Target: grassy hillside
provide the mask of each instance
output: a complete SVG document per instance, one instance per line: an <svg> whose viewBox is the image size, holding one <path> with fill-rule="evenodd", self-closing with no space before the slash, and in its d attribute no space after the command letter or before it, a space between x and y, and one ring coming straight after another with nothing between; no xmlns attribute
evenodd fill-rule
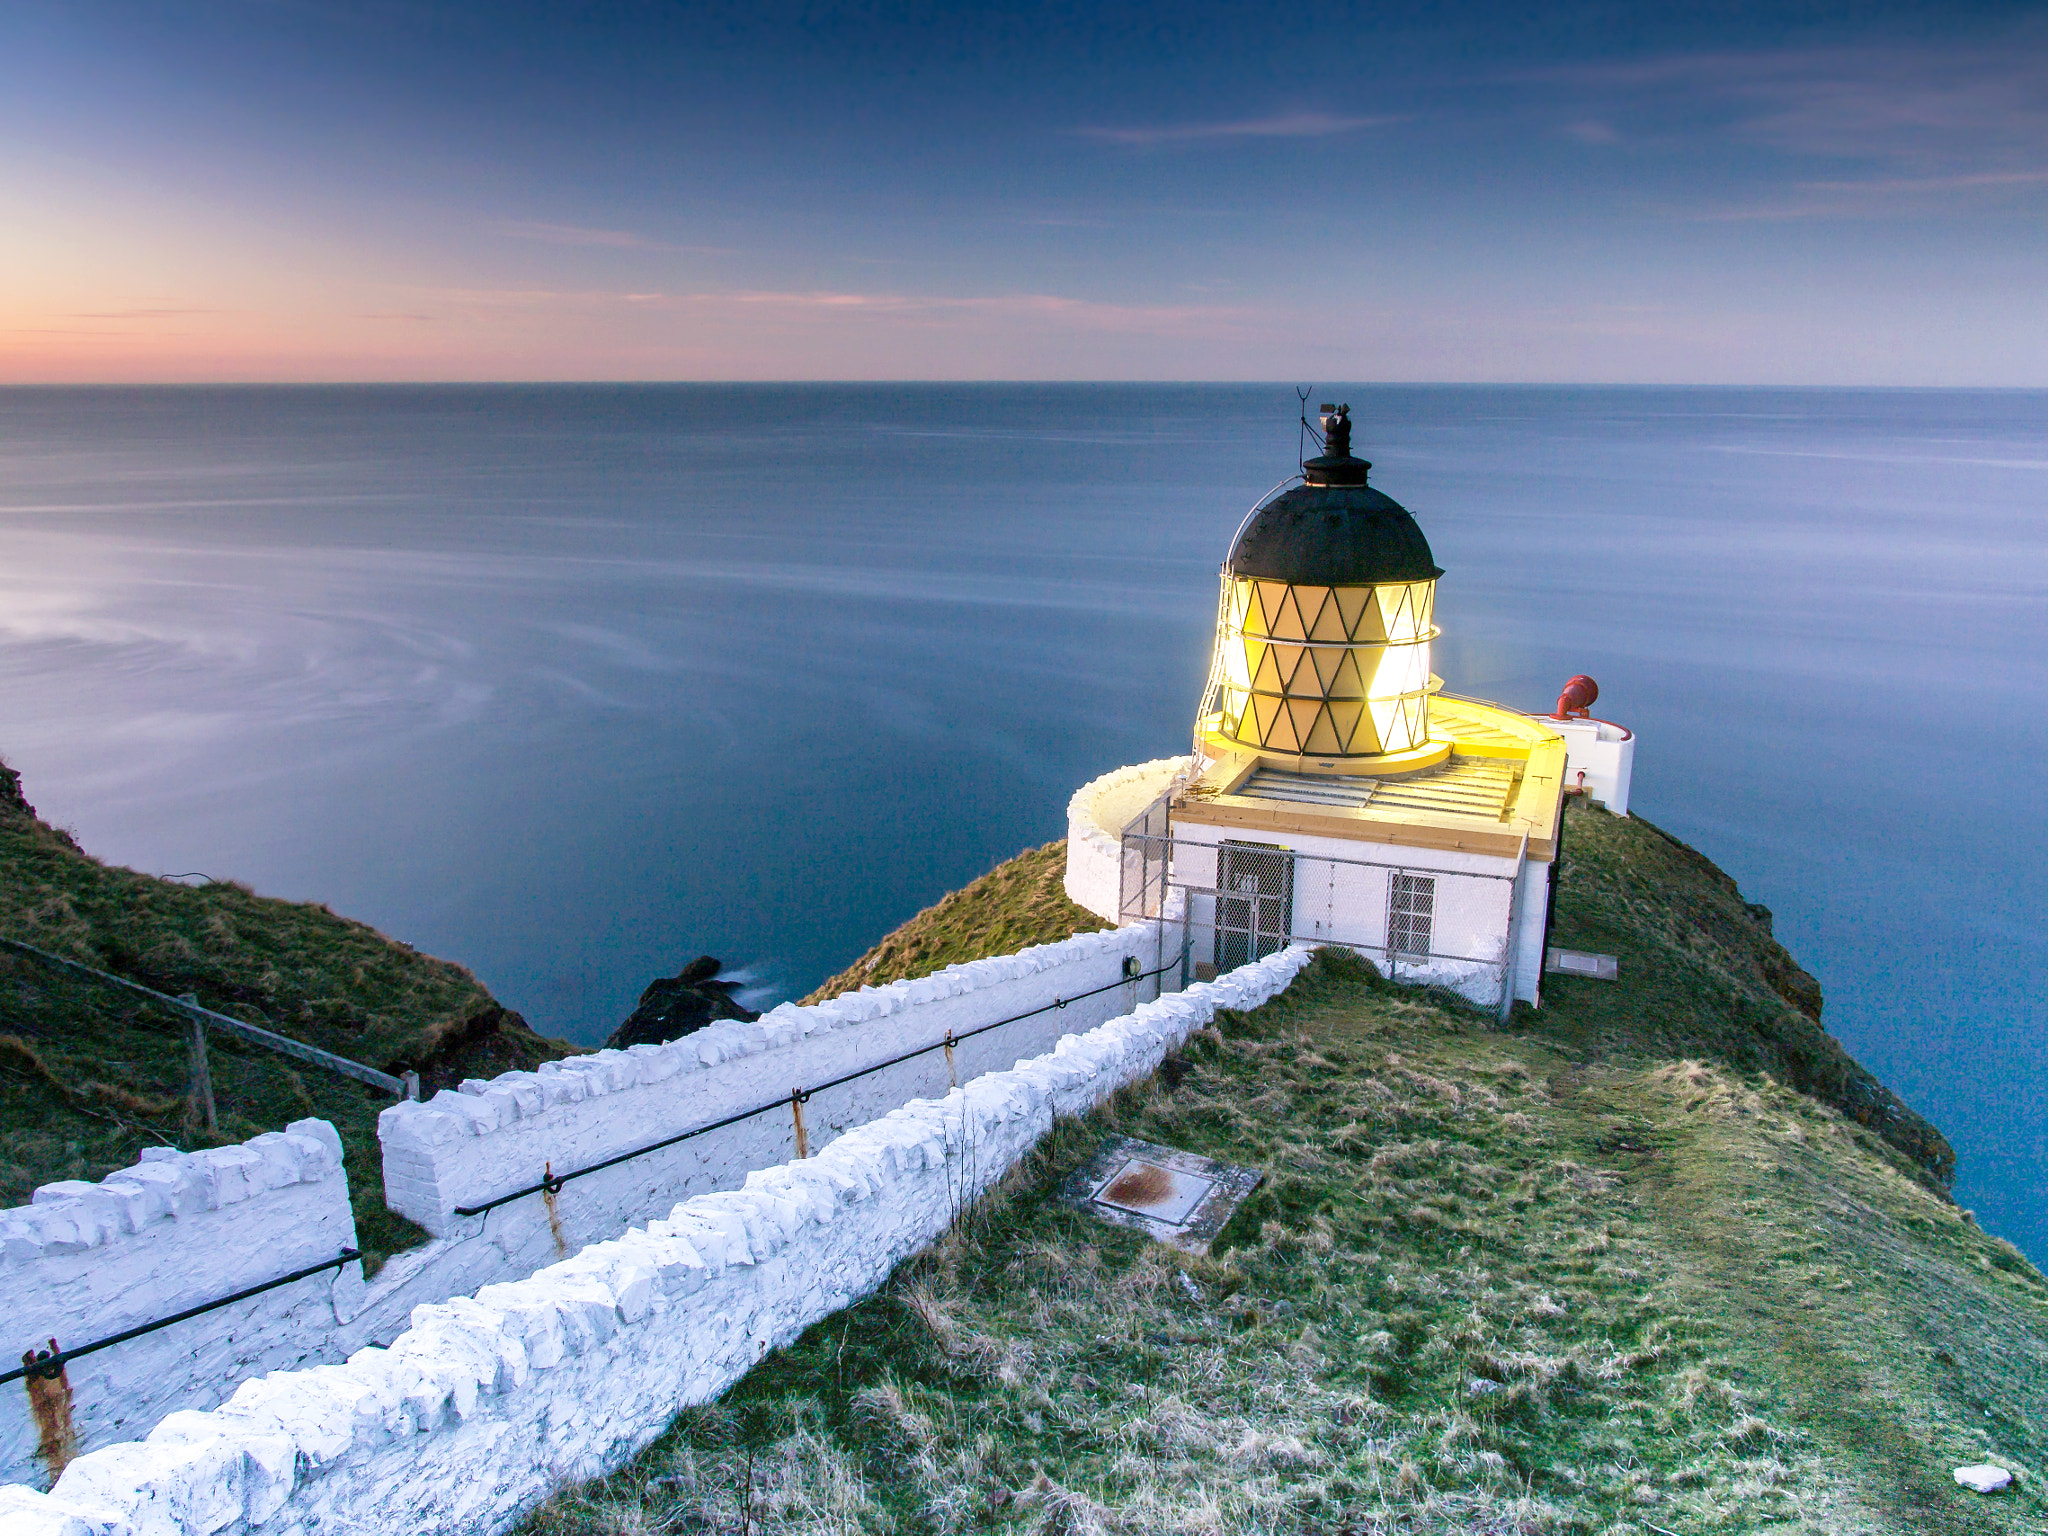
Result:
<svg viewBox="0 0 2048 1536"><path fill-rule="evenodd" d="M1025 852L916 915L801 1001L812 1004L869 985L928 975L948 965L998 955L1112 926L1068 898L1063 887L1066 847L1062 840Z"/></svg>
<svg viewBox="0 0 2048 1536"><path fill-rule="evenodd" d="M232 882L194 887L104 865L36 817L13 772L0 765L0 933L172 995L195 993L203 1005L390 1072L420 1070L427 1089L567 1054L573 1047L535 1035L461 967L423 955L320 906L263 898ZM189 1100L185 1029L179 1017L155 1003L0 950L0 1204L22 1203L36 1185L60 1178L97 1178L132 1161L143 1145L168 1144L187 1149L239 1140L313 1113L334 1121L343 1136L359 1231L366 1250L385 1253L424 1235L384 1209L374 1116L392 1099L360 1084L217 1034L208 1037L219 1129L208 1134Z"/></svg>
<svg viewBox="0 0 2048 1536"><path fill-rule="evenodd" d="M1621 982L1550 977L1543 1011L1519 1011L1510 1029L1386 985L1352 957L1326 953L1283 997L1249 1015L1226 1015L1156 1076L1081 1123L1069 1123L934 1251L905 1266L883 1291L772 1357L714 1407L690 1413L626 1473L561 1496L528 1523L535 1534L675 1531L1528 1532L1998 1532L2040 1529L2048 1503L2048 1284L2008 1245L1984 1234L1941 1193L1953 1154L1817 1029L1818 993L1718 870L1648 826L1573 807L1557 937L1621 954ZM1190 1259L1067 1211L1052 1193L1112 1130L1262 1167L1269 1177L1204 1259ZM1985 1500L1955 1487L1949 1470L1981 1459L2015 1470L2016 1490Z"/></svg>

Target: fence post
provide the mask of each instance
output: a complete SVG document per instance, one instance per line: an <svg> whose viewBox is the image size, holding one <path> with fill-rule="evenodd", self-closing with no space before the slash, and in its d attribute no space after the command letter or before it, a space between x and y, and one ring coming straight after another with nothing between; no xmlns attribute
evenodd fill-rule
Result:
<svg viewBox="0 0 2048 1536"><path fill-rule="evenodd" d="M807 1136L802 1109L802 1105L809 1096L807 1091L799 1088L791 1091L790 1102L793 1119L797 1160L805 1160L809 1157Z"/></svg>
<svg viewBox="0 0 2048 1536"><path fill-rule="evenodd" d="M191 1085L191 1095L208 1131L216 1131L218 1127L216 1106L211 1082L204 1023L196 1017L188 1017L188 1060ZM179 1000L198 1006L197 994L188 993L181 996Z"/></svg>

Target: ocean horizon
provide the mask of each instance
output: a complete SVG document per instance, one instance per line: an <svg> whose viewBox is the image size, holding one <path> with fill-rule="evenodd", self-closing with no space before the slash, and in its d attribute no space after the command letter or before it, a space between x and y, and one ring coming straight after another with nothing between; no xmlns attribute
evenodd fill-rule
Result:
<svg viewBox="0 0 2048 1536"><path fill-rule="evenodd" d="M1066 797L1110 767L1185 751L1209 653L1217 567L1244 511L1296 467L1298 399L1286 384L545 385L55 386L0 388L0 748L40 810L100 858L160 874L242 879L267 894L317 901L465 966L542 1031L594 1043L625 1017L644 984L707 952L738 968L756 1005L805 992L912 913L1018 851L1063 835ZM1310 400L1348 401L1374 484L1414 511L1441 565L1435 667L1449 690L1540 712L1574 672L1599 679L1598 713L1638 732L1633 808L1731 872L1826 991L1825 1027L1958 1146L1958 1198L2041 1261L2048 1227L2033 1198L2048 1167L2048 1097L2025 1090L2048 1069L2048 821L2025 797L2048 737L2048 391L1686 387L1319 385Z"/></svg>

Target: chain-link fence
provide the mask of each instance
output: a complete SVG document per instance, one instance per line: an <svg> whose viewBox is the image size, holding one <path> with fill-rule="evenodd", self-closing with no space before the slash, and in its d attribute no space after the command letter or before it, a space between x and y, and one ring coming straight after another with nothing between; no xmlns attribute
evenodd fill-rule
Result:
<svg viewBox="0 0 2048 1536"><path fill-rule="evenodd" d="M1348 947L1392 980L1425 988L1505 1017L1513 1001L1517 902L1527 845L1512 872L1455 871L1366 858L1309 853L1246 840L1201 841L1168 831L1163 800L1132 823L1123 836L1120 920L1184 923L1192 979L1208 979L1297 942Z"/></svg>

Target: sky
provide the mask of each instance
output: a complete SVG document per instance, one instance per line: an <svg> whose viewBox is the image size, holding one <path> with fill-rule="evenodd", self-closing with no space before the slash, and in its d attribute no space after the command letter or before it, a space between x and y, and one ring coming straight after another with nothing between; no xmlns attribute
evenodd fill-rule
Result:
<svg viewBox="0 0 2048 1536"><path fill-rule="evenodd" d="M8 0L0 21L0 383L613 379L1291 379L2045 386L2048 377L2048 6L1926 4L1643 6L1144 4L679 4Z"/></svg>

